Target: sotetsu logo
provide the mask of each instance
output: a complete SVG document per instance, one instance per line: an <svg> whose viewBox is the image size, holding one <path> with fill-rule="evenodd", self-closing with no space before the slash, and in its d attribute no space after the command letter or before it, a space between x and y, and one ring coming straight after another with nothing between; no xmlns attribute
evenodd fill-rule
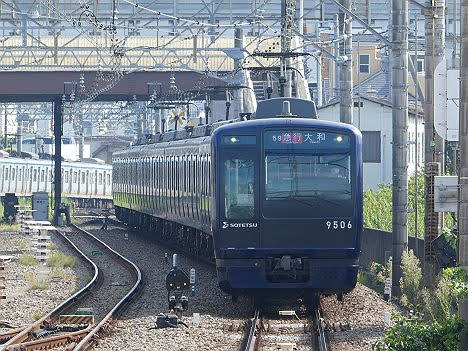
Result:
<svg viewBox="0 0 468 351"><path fill-rule="evenodd" d="M222 224L222 229L231 228L257 228L258 224L256 223L231 223L223 221Z"/></svg>

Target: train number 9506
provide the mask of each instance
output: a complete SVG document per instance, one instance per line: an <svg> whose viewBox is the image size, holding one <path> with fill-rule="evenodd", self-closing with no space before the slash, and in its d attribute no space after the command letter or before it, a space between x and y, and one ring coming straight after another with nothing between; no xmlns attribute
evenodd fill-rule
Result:
<svg viewBox="0 0 468 351"><path fill-rule="evenodd" d="M326 223L327 229L331 230L346 229L351 229L353 226L351 221L326 221Z"/></svg>

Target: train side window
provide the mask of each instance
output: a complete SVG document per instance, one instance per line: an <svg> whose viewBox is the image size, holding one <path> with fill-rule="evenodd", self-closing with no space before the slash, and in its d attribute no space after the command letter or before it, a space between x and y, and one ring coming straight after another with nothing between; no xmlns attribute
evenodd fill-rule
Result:
<svg viewBox="0 0 468 351"><path fill-rule="evenodd" d="M45 170L41 170L41 182L45 182Z"/></svg>
<svg viewBox="0 0 468 351"><path fill-rule="evenodd" d="M22 181L23 175L23 170L21 167L18 171L18 181Z"/></svg>
<svg viewBox="0 0 468 351"><path fill-rule="evenodd" d="M99 173L98 178L99 179L98 182L99 185L102 185L103 180L103 176L102 173Z"/></svg>
<svg viewBox="0 0 468 351"><path fill-rule="evenodd" d="M85 179L86 176L84 172L82 172L81 175L81 183L84 184L85 184L86 178Z"/></svg>
<svg viewBox="0 0 468 351"><path fill-rule="evenodd" d="M77 178L78 176L76 171L74 172L73 173L73 183L76 184L77 182Z"/></svg>
<svg viewBox="0 0 468 351"><path fill-rule="evenodd" d="M233 158L224 161L224 181L225 195L224 199L225 211L225 218L230 219L250 219L254 217L254 160Z"/></svg>
<svg viewBox="0 0 468 351"><path fill-rule="evenodd" d="M69 171L65 171L65 178L64 176L65 180L65 183L68 183L69 181Z"/></svg>
<svg viewBox="0 0 468 351"><path fill-rule="evenodd" d="M14 168L12 168L11 176L11 180L14 181L15 181L16 173L16 169Z"/></svg>
<svg viewBox="0 0 468 351"><path fill-rule="evenodd" d="M4 178L5 180L9 180L9 167L7 166L4 171L4 175L5 173Z"/></svg>
<svg viewBox="0 0 468 351"><path fill-rule="evenodd" d="M111 181L111 175L109 174L107 174L107 185L109 185L110 187Z"/></svg>
<svg viewBox="0 0 468 351"><path fill-rule="evenodd" d="M38 170L36 169L34 169L33 180L33 182L36 182L38 177Z"/></svg>

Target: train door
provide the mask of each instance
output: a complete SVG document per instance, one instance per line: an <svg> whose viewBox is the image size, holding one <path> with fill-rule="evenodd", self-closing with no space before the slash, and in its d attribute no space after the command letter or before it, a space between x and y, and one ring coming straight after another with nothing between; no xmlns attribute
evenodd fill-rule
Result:
<svg viewBox="0 0 468 351"><path fill-rule="evenodd" d="M260 242L259 199L259 164L258 155L253 148L241 148L225 147L222 149L221 162L218 169L220 180L218 189L220 196L219 200L221 204L221 212L218 218L220 229L223 233L217 237L222 241L217 244L223 247L258 247Z"/></svg>

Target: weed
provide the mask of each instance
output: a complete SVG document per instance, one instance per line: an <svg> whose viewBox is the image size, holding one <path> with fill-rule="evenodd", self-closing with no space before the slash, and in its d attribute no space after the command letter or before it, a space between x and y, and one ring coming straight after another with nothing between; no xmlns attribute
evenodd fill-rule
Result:
<svg viewBox="0 0 468 351"><path fill-rule="evenodd" d="M38 262L36 258L31 255L23 255L19 258L19 262L21 265L28 266L34 266L38 264Z"/></svg>
<svg viewBox="0 0 468 351"><path fill-rule="evenodd" d="M21 251L28 249L28 245L29 246L26 240L20 239L18 240L16 240L13 244L14 249Z"/></svg>
<svg viewBox="0 0 468 351"><path fill-rule="evenodd" d="M32 320L35 321L39 320L42 316L40 313L37 312L32 315Z"/></svg>
<svg viewBox="0 0 468 351"><path fill-rule="evenodd" d="M29 284L28 285L27 289L28 291L33 290L46 290L49 288L49 284L48 280L37 279L35 275L31 273L28 273L24 275Z"/></svg>
<svg viewBox="0 0 468 351"><path fill-rule="evenodd" d="M368 275L366 273L362 272L358 272L357 281L363 285L368 286L369 282Z"/></svg>
<svg viewBox="0 0 468 351"><path fill-rule="evenodd" d="M402 259L402 267L403 273L400 282L403 295L405 295L407 299L409 306L416 306L420 304L419 296L422 278L422 272L420 267L418 258L414 254L412 250L410 250L409 253L403 252Z"/></svg>
<svg viewBox="0 0 468 351"><path fill-rule="evenodd" d="M56 251L60 249L58 245L54 244L53 244L49 246L49 249L53 251Z"/></svg>
<svg viewBox="0 0 468 351"><path fill-rule="evenodd" d="M19 224L12 224L4 223L0 223L0 232L15 232L19 231L21 227L20 226Z"/></svg>
<svg viewBox="0 0 468 351"><path fill-rule="evenodd" d="M77 259L74 257L63 254L65 253L58 252L50 255L49 259L47 261L47 265L51 267L60 268L73 267L77 264Z"/></svg>

